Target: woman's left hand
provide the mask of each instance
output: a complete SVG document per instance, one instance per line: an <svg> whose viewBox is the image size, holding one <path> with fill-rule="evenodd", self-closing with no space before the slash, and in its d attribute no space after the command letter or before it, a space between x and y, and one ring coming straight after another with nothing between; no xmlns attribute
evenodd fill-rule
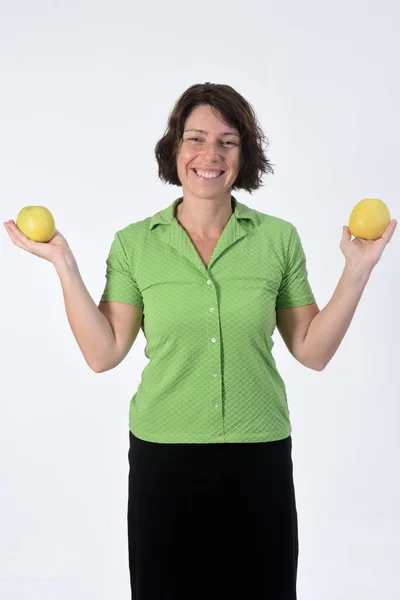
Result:
<svg viewBox="0 0 400 600"><path fill-rule="evenodd" d="M346 262L370 274L380 259L384 249L391 239L397 226L397 222L394 218L389 224L381 237L375 240L368 240L360 238L351 239L351 234L348 226L343 226L343 232L340 244L340 248L346 260Z"/></svg>

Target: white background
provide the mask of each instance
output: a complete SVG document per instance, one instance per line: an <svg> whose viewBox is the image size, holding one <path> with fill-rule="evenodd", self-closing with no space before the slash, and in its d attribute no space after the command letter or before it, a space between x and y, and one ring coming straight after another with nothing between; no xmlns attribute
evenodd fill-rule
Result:
<svg viewBox="0 0 400 600"><path fill-rule="evenodd" d="M159 181L153 147L164 132L168 115L179 95L192 84L207 81L230 84L251 103L270 142L267 152L275 170L256 193L235 192L239 202L291 221L299 231L308 260L309 279L321 309L330 300L345 264L338 243L353 206L365 196L384 199L394 218L399 218L400 95L398 60L400 54L399 9L395 0L320 2L316 0L242 3L188 2L147 3L91 1L0 0L0 220L15 219L23 205L47 205L72 248L88 290L98 303L105 283L105 262L115 231L161 210L181 194L181 188L164 185ZM130 598L126 524L129 403L146 362L142 331L125 361L113 371L95 375L87 366L68 325L59 281L54 266L14 246L1 224L0 247L1 388L0 421L0 600L121 600ZM398 464L399 378L398 345L400 327L398 315L400 230L396 232L371 277L347 335L331 363L322 373L308 370L293 359L276 332L275 358L287 387L293 430L293 452L300 538L298 600L376 600L397 598L400 534Z"/></svg>

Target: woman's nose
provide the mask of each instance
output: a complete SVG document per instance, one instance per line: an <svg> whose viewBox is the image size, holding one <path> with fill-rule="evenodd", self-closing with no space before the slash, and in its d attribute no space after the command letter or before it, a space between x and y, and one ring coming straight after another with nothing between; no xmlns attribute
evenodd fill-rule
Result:
<svg viewBox="0 0 400 600"><path fill-rule="evenodd" d="M210 142L204 145L204 152L205 156L209 159L216 158L218 157L218 147L217 143L214 143Z"/></svg>

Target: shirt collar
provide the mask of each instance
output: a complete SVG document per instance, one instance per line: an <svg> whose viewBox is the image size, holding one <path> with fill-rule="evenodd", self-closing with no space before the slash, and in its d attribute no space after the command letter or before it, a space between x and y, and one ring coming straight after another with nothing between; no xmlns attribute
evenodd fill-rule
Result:
<svg viewBox="0 0 400 600"><path fill-rule="evenodd" d="M183 199L183 197L179 197L170 205L166 208L158 212L150 218L149 229L152 230L156 225L163 224L167 225L173 223L175 218L175 208ZM254 211L249 207L237 201L236 197L231 196L234 211L233 214L237 220L244 219L248 219L254 222Z"/></svg>

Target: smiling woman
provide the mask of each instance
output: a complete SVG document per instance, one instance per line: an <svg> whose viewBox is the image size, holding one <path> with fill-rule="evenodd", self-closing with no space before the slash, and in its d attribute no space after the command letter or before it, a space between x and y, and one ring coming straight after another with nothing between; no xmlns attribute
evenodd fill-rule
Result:
<svg viewBox="0 0 400 600"><path fill-rule="evenodd" d="M76 261L65 239L58 233L47 243L32 242L12 223L4 224L14 244L53 262L61 282L68 321L88 365L98 374L116 368L127 355L141 329L145 337L147 364L131 400L129 415L129 456L128 537L132 599L171 600L215 598L273 598L277 600L295 600L298 552L296 511L291 454L291 425L284 384L271 353L277 314L286 340L294 353L303 348L304 312L289 321L285 311L314 304L299 236L292 224L242 204L232 194L232 189L257 190L264 174L274 172L263 151L266 139L258 125L251 105L229 85L208 84L191 86L179 99L170 117L166 133L155 147L161 179L183 188L183 195L161 210L116 232L106 262L106 283L97 307L83 282ZM218 531L217 556L210 559L210 542ZM311 367L317 363L302 352L297 355ZM295 330L297 342L291 344Z"/></svg>
<svg viewBox="0 0 400 600"><path fill-rule="evenodd" d="M176 160L178 176L182 186L184 201L176 207L176 218L190 239L198 254L207 267L232 211L231 206L231 190L238 175L241 149L239 132L236 128L230 127L223 116L208 105L203 104L194 108L186 120L185 129L179 146ZM193 132L198 133L198 137L192 137ZM226 140L227 136L238 141Z"/></svg>
<svg viewBox="0 0 400 600"><path fill-rule="evenodd" d="M316 305L307 277L305 258L297 232L292 224L243 205L232 194L234 188L251 192L260 188L263 175L274 172L265 154L266 140L250 104L231 86L206 83L192 86L181 95L171 113L165 133L154 148L161 180L182 187L183 195L162 211L117 233L108 259L107 282L102 301L143 306L143 328L149 361L130 406L130 462L128 516L129 563L133 598L182 600L212 597L295 599L298 549L296 510L291 457L291 428L284 383L278 372L271 351L277 311ZM218 561L208 561L209 540L219 531ZM291 337L282 326L288 345ZM290 348L297 353L298 343ZM284 314L279 312L281 326Z"/></svg>
<svg viewBox="0 0 400 600"><path fill-rule="evenodd" d="M19 247L53 263L61 282L68 321L87 363L97 374L115 368L127 355L141 328L146 340L145 354L148 360L130 404L129 429L128 545L132 597L136 600L198 600L206 598L240 598L296 600L298 545L297 515L293 475L291 424L285 385L272 354L274 330L277 326L292 356L310 369L321 371L335 353L346 331L370 274L394 232L397 222L393 220L378 240L351 240L350 231L344 228L340 247L347 260L343 274L329 304L320 312L307 277L306 259L298 232L292 223L244 205L231 194L233 189L256 191L264 174L274 172L264 153L265 136L259 127L252 106L230 86L206 83L193 85L181 95L170 116L167 129L155 148L161 180L183 188L183 194L167 207L116 232L106 262L106 282L98 307L84 285L75 259L65 238L58 231L46 244L29 239L12 221L4 223L10 238Z"/></svg>
<svg viewBox="0 0 400 600"><path fill-rule="evenodd" d="M221 148L226 146L228 150L240 148L240 162L237 176L232 185L232 190L243 189L250 193L262 186L262 175L275 172L265 153L269 141L260 127L253 108L249 102L229 85L205 83L193 85L184 92L177 101L169 117L167 128L155 148L155 154L159 169L159 177L163 182L178 186L182 185L177 168L177 157L183 144L193 146L204 145L207 139L218 134L218 144ZM199 107L205 107L208 115L211 111L214 117L219 119L217 130L215 122L212 132L204 123L204 118L197 120L192 112ZM212 164L211 168L219 168ZM193 137L193 133L200 134ZM200 163L201 167L207 166Z"/></svg>
<svg viewBox="0 0 400 600"><path fill-rule="evenodd" d="M185 199L191 203L194 196L198 198L212 198L222 204L227 201L239 172L240 164L240 136L237 129L229 126L222 115L207 105L200 105L194 108L187 119L182 139L178 147L177 158L177 170L179 179L183 188ZM200 135L194 138L190 135L194 130ZM227 136L237 139L236 143L231 140L226 140ZM198 187L202 184L207 184L203 189Z"/></svg>

